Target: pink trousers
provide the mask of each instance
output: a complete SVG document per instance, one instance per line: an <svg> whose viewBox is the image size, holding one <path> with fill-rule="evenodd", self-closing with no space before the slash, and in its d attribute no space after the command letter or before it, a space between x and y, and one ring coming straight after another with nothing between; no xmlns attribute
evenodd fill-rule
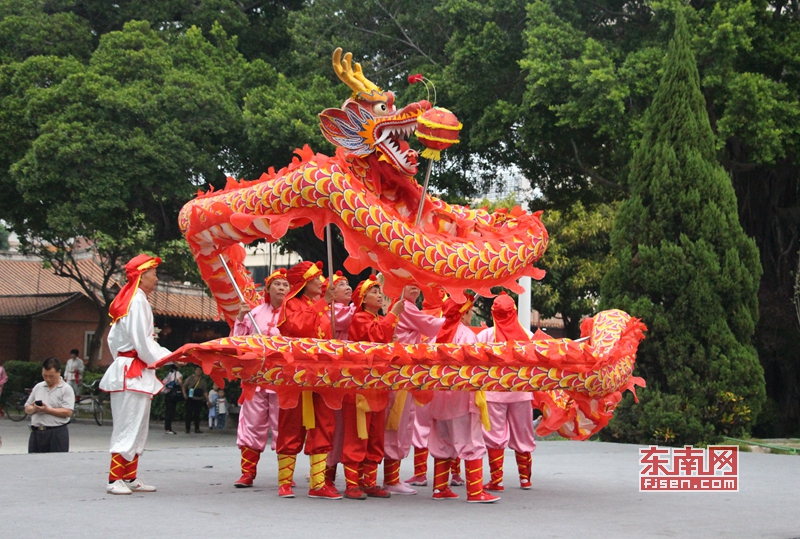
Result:
<svg viewBox="0 0 800 539"><path fill-rule="evenodd" d="M279 410L277 393L263 389L255 392L252 398L242 404L240 412L237 433L237 445L240 449L245 446L260 452L264 452L268 438L268 431L272 430L271 450L275 450L278 431L278 416Z"/></svg>
<svg viewBox="0 0 800 539"><path fill-rule="evenodd" d="M413 398L410 394L405 402L397 431L386 429L384 435L384 450L386 459L397 460L403 460L409 455L412 438L412 432L416 406ZM387 422L395 401L396 393L392 391L389 404L385 410Z"/></svg>
<svg viewBox="0 0 800 539"><path fill-rule="evenodd" d="M428 440L431 428L431 420L428 404L420 406L415 404L414 407L414 417L411 442L414 447L422 449L427 448L428 444Z"/></svg>
<svg viewBox="0 0 800 539"><path fill-rule="evenodd" d="M491 426L491 431L483 430L483 436L487 449L503 449L509 447L518 452L532 452L537 447L534 438L533 415L533 409L530 401L514 402L507 403L491 401L487 403Z"/></svg>
<svg viewBox="0 0 800 539"><path fill-rule="evenodd" d="M464 460L482 459L486 453L486 448L483 437L482 427L479 414L469 413L452 419L444 420L431 419L431 426L428 441L428 448L431 456L438 459L460 458Z"/></svg>

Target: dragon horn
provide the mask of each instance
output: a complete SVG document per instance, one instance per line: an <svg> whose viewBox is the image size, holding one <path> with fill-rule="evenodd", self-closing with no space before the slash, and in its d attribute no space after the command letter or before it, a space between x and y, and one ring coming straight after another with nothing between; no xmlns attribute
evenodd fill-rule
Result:
<svg viewBox="0 0 800 539"><path fill-rule="evenodd" d="M380 88L366 78L359 63L355 63L355 69L353 69L352 60L352 53L347 52L342 59L342 49L339 47L333 52L332 63L334 71L343 83L344 82L353 92L354 96L359 93L369 94L375 91L381 92Z"/></svg>

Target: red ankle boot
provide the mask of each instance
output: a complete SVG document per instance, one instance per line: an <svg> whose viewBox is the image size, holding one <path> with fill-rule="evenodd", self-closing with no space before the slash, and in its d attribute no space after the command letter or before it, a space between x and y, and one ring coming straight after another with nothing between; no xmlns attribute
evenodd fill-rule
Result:
<svg viewBox="0 0 800 539"><path fill-rule="evenodd" d="M344 475L346 483L346 488L344 492L344 497L349 499L362 500L367 499L367 494L360 489L359 482L359 463L347 462L343 462Z"/></svg>
<svg viewBox="0 0 800 539"><path fill-rule="evenodd" d="M257 465L260 458L261 452L257 451L246 446L241 448L241 466L242 476L233 484L237 488L245 488L252 487L257 471Z"/></svg>
<svg viewBox="0 0 800 539"><path fill-rule="evenodd" d="M416 486L427 486L427 461L429 453L428 448L420 448L414 447L414 476L406 481L406 483Z"/></svg>
<svg viewBox="0 0 800 539"><path fill-rule="evenodd" d="M471 460L465 461L467 480L467 503L492 503L497 501L501 498L488 493L483 490L482 459Z"/></svg>
<svg viewBox="0 0 800 539"><path fill-rule="evenodd" d="M440 459L434 458L434 465L433 493L432 497L434 500L453 499L457 499L458 495L452 492L448 484L450 472L450 459Z"/></svg>
<svg viewBox="0 0 800 539"><path fill-rule="evenodd" d="M523 453L515 451L516 462L517 462L520 479L520 487L524 490L528 490L532 488L531 478L532 472L532 456L530 452L525 452Z"/></svg>
<svg viewBox="0 0 800 539"><path fill-rule="evenodd" d="M487 449L491 477L490 481L483 486L484 490L501 492L504 491L503 480L503 471L504 449Z"/></svg>

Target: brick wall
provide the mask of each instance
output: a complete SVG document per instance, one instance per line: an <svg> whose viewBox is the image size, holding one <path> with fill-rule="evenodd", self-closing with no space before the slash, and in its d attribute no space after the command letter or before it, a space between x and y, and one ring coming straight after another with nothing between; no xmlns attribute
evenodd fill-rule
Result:
<svg viewBox="0 0 800 539"><path fill-rule="evenodd" d="M53 356L65 361L69 358L70 349L77 348L80 352L80 357L86 360L85 334L96 329L98 315L89 299L85 297L80 297L62 308L32 320L31 327L31 342L29 360L34 361L42 361L45 357ZM103 338L103 347L101 353L100 365L108 365L111 361L111 354L106 343L107 331Z"/></svg>

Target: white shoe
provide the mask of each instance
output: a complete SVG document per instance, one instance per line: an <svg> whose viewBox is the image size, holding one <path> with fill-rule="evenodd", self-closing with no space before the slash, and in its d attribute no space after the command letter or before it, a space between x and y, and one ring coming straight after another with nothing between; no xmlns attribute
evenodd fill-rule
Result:
<svg viewBox="0 0 800 539"><path fill-rule="evenodd" d="M133 492L156 492L156 487L145 484L142 480L138 478L132 481L124 481L125 485Z"/></svg>
<svg viewBox="0 0 800 539"><path fill-rule="evenodd" d="M383 485L383 489L393 494L402 495L413 495L417 494L417 490L411 487L407 484L403 482L399 482L398 484L390 485Z"/></svg>
<svg viewBox="0 0 800 539"><path fill-rule="evenodd" d="M111 494L118 495L130 495L132 492L130 488L126 484L122 479L112 482L114 483L107 484L107 492Z"/></svg>

